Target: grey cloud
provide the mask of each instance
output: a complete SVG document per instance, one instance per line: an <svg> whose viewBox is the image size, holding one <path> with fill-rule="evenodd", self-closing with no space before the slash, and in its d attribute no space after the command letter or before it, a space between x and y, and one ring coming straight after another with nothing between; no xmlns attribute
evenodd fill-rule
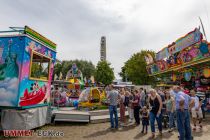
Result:
<svg viewBox="0 0 210 140"><path fill-rule="evenodd" d="M1 4L0 6L1 12L0 17L1 21L0 26L1 31L10 26L21 26L28 25L49 38L58 44L58 59L85 59L93 61L95 65L99 59L100 41L100 37L104 34L107 38L107 58L112 64L116 73L118 73L126 60L134 53L139 51L142 49L151 49L157 51L174 41L178 38L187 33L199 25L198 16L201 16L208 35L209 36L210 25L208 25L210 19L207 16L210 3L205 0L200 1L198 0L173 0L169 1L165 0L156 1L148 0L134 0L130 1L122 0L115 1L111 0L40 0L1 0Z"/></svg>

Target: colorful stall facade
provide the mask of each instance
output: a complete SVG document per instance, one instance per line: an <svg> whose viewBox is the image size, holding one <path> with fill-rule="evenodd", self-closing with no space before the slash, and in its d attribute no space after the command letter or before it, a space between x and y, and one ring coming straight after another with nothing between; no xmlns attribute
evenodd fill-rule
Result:
<svg viewBox="0 0 210 140"><path fill-rule="evenodd" d="M157 53L154 59L155 60L152 60L148 61L149 56L144 59L146 60L148 65L147 68L149 75L157 75L163 73L165 73L171 71L175 71L192 65L195 63L200 63L208 61L210 54L210 45L207 41L203 40L203 36L199 29L197 27L196 29L189 33L183 37L180 38ZM154 58L149 58L152 59Z"/></svg>
<svg viewBox="0 0 210 140"><path fill-rule="evenodd" d="M193 84L188 86L199 88L203 82L203 84L207 90L209 85L210 72L210 43L209 43L205 40L203 40L203 36L199 29L197 27L196 29L187 34L161 50L156 55L154 59L149 55L145 57L145 59L148 65L147 66L147 70L150 76L154 76L167 75L170 77L172 82L179 82L179 84L183 84L184 86L188 82L189 85L190 81Z"/></svg>
<svg viewBox="0 0 210 140"><path fill-rule="evenodd" d="M203 39L203 35L197 27L195 29L164 48L156 54L154 59L149 53L145 58L147 64L146 68L150 76L156 76L160 83L179 85L181 85L186 91L188 94L190 89L194 89L198 92L201 92L206 95L207 100L210 108L210 43Z"/></svg>
<svg viewBox="0 0 210 140"><path fill-rule="evenodd" d="M188 69L196 69L198 64L202 64L203 70L205 70L204 73L207 73L209 66L208 64L210 60L210 45L207 41L203 40L203 36L199 29L197 28L191 32L180 38L157 53L156 52L155 58L152 58L151 55L146 56L145 59L148 65L147 66L147 70L150 76L153 76L163 74L170 72L171 72L173 80L179 78L175 76L176 72L186 72L190 70ZM201 68L201 66L198 67Z"/></svg>
<svg viewBox="0 0 210 140"><path fill-rule="evenodd" d="M52 42L27 26L23 29L18 31L18 34L6 35L1 35L0 38L0 107L25 108L47 105L50 101L50 90L53 71L54 66L56 58L56 44Z"/></svg>

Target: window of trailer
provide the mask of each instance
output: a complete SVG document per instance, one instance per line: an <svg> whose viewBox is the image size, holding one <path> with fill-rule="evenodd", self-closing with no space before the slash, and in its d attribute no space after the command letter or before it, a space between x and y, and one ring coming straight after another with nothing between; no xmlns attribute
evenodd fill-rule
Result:
<svg viewBox="0 0 210 140"><path fill-rule="evenodd" d="M41 54L34 51L32 51L31 61L30 68L30 79L35 80L40 80L47 81L49 78L49 71L51 60L51 59Z"/></svg>

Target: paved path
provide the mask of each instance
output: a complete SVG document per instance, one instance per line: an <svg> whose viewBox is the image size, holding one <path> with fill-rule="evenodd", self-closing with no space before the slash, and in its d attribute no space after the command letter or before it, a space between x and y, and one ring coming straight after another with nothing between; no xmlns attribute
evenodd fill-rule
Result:
<svg viewBox="0 0 210 140"><path fill-rule="evenodd" d="M141 129L141 125L139 126L130 125L126 127L120 128L119 130L115 131L108 129L110 125L109 123L89 124L81 124L63 123L59 123L55 125L50 125L43 127L37 130L49 130L60 131L64 132L64 137L50 138L52 137L44 137L46 138L36 136L29 139L39 140L44 139L48 140L57 139L62 140L66 139L71 140L133 140L138 139L145 140L149 140L150 134L150 130L149 128L149 133L145 135L140 133ZM200 132L200 130L193 132L194 140L209 140L210 138L210 118L207 122L207 119L203 128ZM155 140L176 140L178 139L178 135L177 131L170 133L166 132L168 131L166 130L163 131L163 135L162 137L158 136L156 136ZM16 138L14 139L23 140L28 140L28 138Z"/></svg>

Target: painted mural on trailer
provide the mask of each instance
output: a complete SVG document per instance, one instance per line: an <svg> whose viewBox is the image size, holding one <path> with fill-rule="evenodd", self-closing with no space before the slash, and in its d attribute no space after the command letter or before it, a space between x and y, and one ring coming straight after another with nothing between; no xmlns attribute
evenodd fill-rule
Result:
<svg viewBox="0 0 210 140"><path fill-rule="evenodd" d="M20 78L20 96L19 105L20 107L25 106L32 106L40 104L44 104L49 103L50 97L50 90L51 80L53 72L54 63L55 61L56 53L48 48L34 41L29 38L26 38L25 41L25 45L23 61L22 74ZM52 58L52 62L50 66L49 75L50 75L48 80L47 81L37 80L30 80L29 76L30 74L30 61L32 53L32 51L38 52L39 53L45 56Z"/></svg>
<svg viewBox="0 0 210 140"><path fill-rule="evenodd" d="M23 53L24 52L20 50L23 50L24 45L24 41L23 37L12 37L14 38L2 37L4 38L0 38L0 106L17 106L18 96L18 86L19 82L18 77L19 79L21 65Z"/></svg>

